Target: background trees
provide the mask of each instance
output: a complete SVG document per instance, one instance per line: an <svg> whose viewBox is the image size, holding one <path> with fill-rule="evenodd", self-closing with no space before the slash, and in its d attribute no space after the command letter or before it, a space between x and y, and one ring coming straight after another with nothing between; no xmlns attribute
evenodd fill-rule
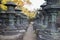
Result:
<svg viewBox="0 0 60 40"><path fill-rule="evenodd" d="M15 2L14 3L18 6L15 8L19 7L26 16L30 19L31 19L35 18L36 14L36 12L35 11L31 11L24 7L25 4L27 4L31 5L32 3L31 4L30 0L1 0L0 8L1 10L5 10L6 12L7 8L4 4L5 4L9 1Z"/></svg>

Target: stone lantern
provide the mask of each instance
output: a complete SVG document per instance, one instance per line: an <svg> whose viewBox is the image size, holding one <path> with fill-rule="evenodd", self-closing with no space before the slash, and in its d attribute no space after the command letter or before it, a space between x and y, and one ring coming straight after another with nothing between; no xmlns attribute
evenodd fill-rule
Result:
<svg viewBox="0 0 60 40"><path fill-rule="evenodd" d="M21 23L20 24L21 20L21 12L20 8L16 8L15 10L16 14L16 22L15 26L19 29L20 29Z"/></svg>
<svg viewBox="0 0 60 40"><path fill-rule="evenodd" d="M8 14L9 22L9 28L14 29L16 28L14 24L15 22L14 18L15 20L15 12L16 14L15 9L16 5L12 2L8 1L10 2L7 2L7 4L5 4L8 8L6 13Z"/></svg>
<svg viewBox="0 0 60 40"><path fill-rule="evenodd" d="M48 14L49 18L48 16L49 20L48 18L49 23L48 27L50 24L51 32L56 32L56 21L59 9L60 9L59 3L60 1L58 0L46 0L47 2L47 6L44 7L44 8L49 15Z"/></svg>
<svg viewBox="0 0 60 40"><path fill-rule="evenodd" d="M16 13L16 22L15 26L20 30L27 29L29 23L28 22L27 16L23 14L21 9L18 7L15 9Z"/></svg>
<svg viewBox="0 0 60 40"><path fill-rule="evenodd" d="M5 4L8 8L5 14L8 15L5 17L9 20L5 21L8 22L8 26L6 27L6 31L3 33L6 35L14 35L18 33L18 31L16 31L17 29L15 26L15 14L16 14L15 10L16 4L12 3L14 2L9 1L9 2L6 3L8 4ZM11 31L11 32L10 33L10 31ZM15 31L15 32L14 33L14 31Z"/></svg>
<svg viewBox="0 0 60 40"><path fill-rule="evenodd" d="M29 23L28 19L26 15L23 14L25 13L21 13L20 17L21 15L20 21L21 19L20 25L21 23L21 29L25 29L23 30L27 29L27 28L29 24Z"/></svg>
<svg viewBox="0 0 60 40"><path fill-rule="evenodd" d="M48 16L48 20L46 21L48 21L48 25L46 29L48 29L50 31L51 35L53 38L54 39L58 39L56 38L57 36L57 27L56 29L57 25L56 27L57 19L58 12L60 11L60 5L59 7L60 3L60 0L44 0L46 1L46 5L41 6L43 10L43 11L47 12L44 14L49 14L46 16Z"/></svg>

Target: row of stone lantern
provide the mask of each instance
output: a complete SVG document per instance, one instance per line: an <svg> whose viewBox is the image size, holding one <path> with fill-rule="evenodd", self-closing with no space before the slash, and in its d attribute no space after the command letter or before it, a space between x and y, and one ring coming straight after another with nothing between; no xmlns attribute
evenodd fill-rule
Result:
<svg viewBox="0 0 60 40"><path fill-rule="evenodd" d="M39 39L38 40L59 40L60 38L59 38L60 36L58 36L59 35L59 33L57 29L58 26L56 25L58 23L60 24L60 22L58 22L57 20L60 20L56 18L60 17L58 15L60 10L60 6L59 6L60 1L59 0L45 0L47 2L45 4L41 5L42 8L42 10L39 10L40 11L40 14L39 15L40 15L40 20L41 22L40 22L42 25L44 25L43 27L44 27L44 30L43 31L42 30L39 30L39 33L38 34L39 34ZM42 26L39 26L42 27ZM41 37L41 36L43 36ZM45 25L46 25L46 26ZM49 34L49 35L48 35ZM57 38L58 37L58 38Z"/></svg>
<svg viewBox="0 0 60 40"><path fill-rule="evenodd" d="M3 31L2 31L2 34L7 34L5 30L14 30L14 29L18 29L14 26L14 19L15 19L15 16L14 16L15 15L15 12L14 9L16 5L11 2L8 2L7 4L5 4L8 8L7 11L5 11L5 14L4 11L3 11L0 13L1 14L1 18L3 18L3 24L1 24L2 25L1 27L3 27L2 29ZM4 23L5 25L3 26ZM8 24L6 25L6 23ZM1 19L2 20L2 19ZM8 22L8 23L7 23ZM5 25L6 25L6 26ZM5 27L5 28L4 27ZM10 33L11 34L11 33Z"/></svg>
<svg viewBox="0 0 60 40"><path fill-rule="evenodd" d="M11 1L7 2L7 4L4 4L7 6L7 10L5 11L2 10L0 13L0 31L1 29L0 34L11 35L12 33L14 35L16 33L17 35L18 32L15 30L21 29L22 25L21 27L21 19L25 17L25 20L27 20L27 18L27 17L26 16L22 17L22 16L25 14L21 15L22 14L20 9L18 8L15 9L16 6L17 5L12 2ZM7 33L11 30L13 31L13 30L17 32L13 33L12 31L11 33L9 32L9 34ZM24 21L23 19L22 21ZM25 21L27 22L29 21L27 21ZM25 27L25 26L24 25L24 27ZM22 29L23 29L23 28L22 27Z"/></svg>

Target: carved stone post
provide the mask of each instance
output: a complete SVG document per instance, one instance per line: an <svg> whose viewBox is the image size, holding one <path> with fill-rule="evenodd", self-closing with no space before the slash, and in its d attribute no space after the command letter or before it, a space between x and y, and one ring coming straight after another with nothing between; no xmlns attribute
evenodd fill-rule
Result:
<svg viewBox="0 0 60 40"><path fill-rule="evenodd" d="M47 13L48 14L48 27L46 29L48 29L47 32L50 36L48 36L50 38L50 40L55 40L57 38L57 31L56 31L56 28L57 26L56 26L56 20L57 18L56 19L58 11L60 11L60 6L59 5L60 5L60 0L45 0L46 1L46 4L44 4L40 6L42 7L43 10L46 12L45 14ZM52 38L50 38L52 36ZM49 40L48 38L47 40ZM45 31L44 32L45 32ZM52 39L53 38L53 39Z"/></svg>

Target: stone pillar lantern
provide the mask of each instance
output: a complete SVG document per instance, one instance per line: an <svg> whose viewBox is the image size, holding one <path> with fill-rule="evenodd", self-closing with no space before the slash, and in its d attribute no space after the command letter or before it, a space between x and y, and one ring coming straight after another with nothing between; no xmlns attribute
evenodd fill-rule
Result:
<svg viewBox="0 0 60 40"><path fill-rule="evenodd" d="M21 15L20 21L21 19L21 27L20 28L25 30L28 26L29 24L29 22L27 16L22 13L21 13L20 17Z"/></svg>
<svg viewBox="0 0 60 40"><path fill-rule="evenodd" d="M17 8L15 9L16 13L16 22L15 26L19 29L21 25L20 23L21 21L21 11L23 11L19 9L21 8Z"/></svg>
<svg viewBox="0 0 60 40"><path fill-rule="evenodd" d="M12 29L16 29L15 24L14 26L15 20L14 21L15 17L15 12L16 14L15 9L16 5L12 2L8 1L10 2L7 2L7 4L5 4L8 8L6 13L8 14L9 22L9 27L7 28Z"/></svg>
<svg viewBox="0 0 60 40"><path fill-rule="evenodd" d="M8 27L7 25L5 32L4 30L4 35L14 35L18 34L17 28L15 26L15 13L16 15L15 9L16 5L12 2L11 1L7 2L7 4L5 4L8 8L5 14L8 16L6 18L9 20L5 22L8 22Z"/></svg>
<svg viewBox="0 0 60 40"><path fill-rule="evenodd" d="M43 10L45 10L48 15L48 27L47 28L50 32L53 39L58 39L56 38L57 36L57 32L56 28L57 30L56 26L57 28L56 24L57 20L58 11L60 11L60 5L59 7L60 3L60 0L45 0L46 2L46 6L44 6L44 9L42 6Z"/></svg>
<svg viewBox="0 0 60 40"><path fill-rule="evenodd" d="M59 0L46 0L47 1L47 5L44 7L44 10L46 10L47 13L48 13L48 16L49 16L49 23L48 23L49 25L48 26L51 29L51 32L56 32L56 28L57 26L56 26L56 19L57 19L57 15L60 8L59 6L59 2L60 2ZM59 2L58 2L59 1ZM50 27L49 26L50 26ZM53 31L52 31L53 30ZM54 31L55 30L55 31Z"/></svg>

